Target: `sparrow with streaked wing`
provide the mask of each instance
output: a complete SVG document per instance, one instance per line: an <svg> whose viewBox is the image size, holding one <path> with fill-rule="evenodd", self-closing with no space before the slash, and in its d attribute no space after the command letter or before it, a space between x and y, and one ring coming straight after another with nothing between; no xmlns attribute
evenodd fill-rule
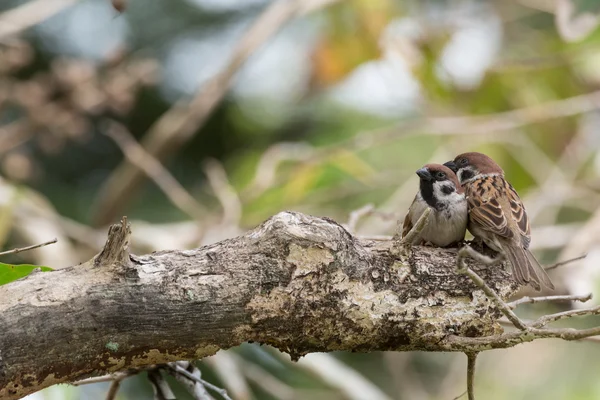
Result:
<svg viewBox="0 0 600 400"><path fill-rule="evenodd" d="M402 237L405 237L427 208L431 207L432 211L429 217L429 221L421 233L421 239L425 242L429 242L437 246L445 247L463 240L465 235L467 222L467 205L463 190L455 174L451 169L439 164L427 164L416 172L420 179L419 190L414 199L404 220Z"/></svg>
<svg viewBox="0 0 600 400"><path fill-rule="evenodd" d="M458 155L455 159L444 164L455 172L464 189L468 205L468 228L475 238L480 238L489 247L504 254L510 262L512 275L519 284L524 285L529 284L535 289L539 291L542 285L554 290L554 286L543 268L529 250L530 239L530 224L524 206L515 190L505 178L503 169L489 157L481 153L470 152Z"/></svg>

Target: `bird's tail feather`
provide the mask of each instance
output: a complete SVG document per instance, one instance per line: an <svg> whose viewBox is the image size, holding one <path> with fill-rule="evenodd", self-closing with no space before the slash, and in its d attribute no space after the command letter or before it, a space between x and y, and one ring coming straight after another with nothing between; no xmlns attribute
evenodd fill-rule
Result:
<svg viewBox="0 0 600 400"><path fill-rule="evenodd" d="M536 277L537 281L547 288L551 289L555 289L554 285L551 281L544 268L540 264L534 256L528 249L524 249L524 253L526 254L528 262L529 262L529 267L531 275Z"/></svg>
<svg viewBox="0 0 600 400"><path fill-rule="evenodd" d="M530 271L528 259L523 249L513 246L505 246L503 250L510 263L510 267L512 275L519 285L525 285L530 284L537 290L539 290L539 283L535 282L531 282Z"/></svg>
<svg viewBox="0 0 600 400"><path fill-rule="evenodd" d="M505 246L504 251L511 265L511 272L517 283L523 285L530 284L535 290L540 291L542 286L552 289L555 288L553 284L544 269L530 251L516 246Z"/></svg>

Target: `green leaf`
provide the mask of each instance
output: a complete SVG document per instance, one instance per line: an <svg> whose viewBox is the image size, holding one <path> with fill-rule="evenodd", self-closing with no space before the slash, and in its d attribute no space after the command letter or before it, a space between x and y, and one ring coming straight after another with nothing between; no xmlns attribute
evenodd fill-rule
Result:
<svg viewBox="0 0 600 400"><path fill-rule="evenodd" d="M24 277L30 274L34 269L39 268L44 272L53 271L53 269L49 267L45 266L40 266L28 264L19 264L17 265L0 263L0 286Z"/></svg>

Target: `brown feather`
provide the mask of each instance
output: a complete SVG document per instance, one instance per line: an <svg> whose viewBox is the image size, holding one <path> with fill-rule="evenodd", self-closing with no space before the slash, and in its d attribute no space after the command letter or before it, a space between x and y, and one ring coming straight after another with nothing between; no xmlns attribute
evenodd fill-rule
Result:
<svg viewBox="0 0 600 400"><path fill-rule="evenodd" d="M406 215L403 223L402 238L403 238L409 233L413 226L410 216L410 210Z"/></svg>
<svg viewBox="0 0 600 400"><path fill-rule="evenodd" d="M521 285L531 284L536 290L540 290L540 286L538 282L531 279L530 274L530 269L528 260L524 250L521 247L508 244L503 247L504 252L508 259L511 265L511 272L516 281Z"/></svg>

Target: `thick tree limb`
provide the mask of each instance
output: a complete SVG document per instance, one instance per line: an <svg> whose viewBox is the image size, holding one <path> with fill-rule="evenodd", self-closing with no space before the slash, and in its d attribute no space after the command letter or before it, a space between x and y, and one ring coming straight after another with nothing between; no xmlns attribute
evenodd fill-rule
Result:
<svg viewBox="0 0 600 400"><path fill-rule="evenodd" d="M358 240L333 220L283 211L245 235L193 250L164 251L136 257L128 252L129 226L125 220L111 228L106 246L93 260L80 265L42 274L36 274L0 287L0 399L15 399L59 382L72 382L87 377L180 360L199 359L247 341L269 344L297 358L310 352L335 351L414 350L471 352L497 347L508 347L533 339L536 332L547 332L539 337L552 336L553 329L503 334L497 320L501 314L483 292L466 277L455 273L456 250L415 246L402 252L391 252L392 242ZM516 286L502 266L479 268L471 260L464 260L468 267L476 271L503 299L515 292Z"/></svg>

